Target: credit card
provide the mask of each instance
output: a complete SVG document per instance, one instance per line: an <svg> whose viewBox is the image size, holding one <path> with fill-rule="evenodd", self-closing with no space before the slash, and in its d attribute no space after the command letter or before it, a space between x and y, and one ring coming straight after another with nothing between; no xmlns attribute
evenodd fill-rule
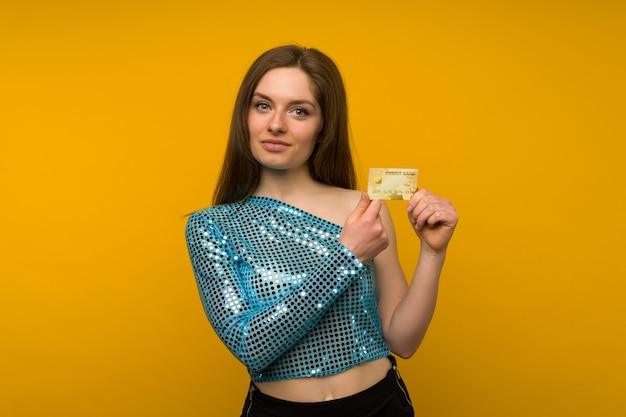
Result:
<svg viewBox="0 0 626 417"><path fill-rule="evenodd" d="M410 168L370 168L368 179L368 194L372 200L409 200L417 190L418 169Z"/></svg>

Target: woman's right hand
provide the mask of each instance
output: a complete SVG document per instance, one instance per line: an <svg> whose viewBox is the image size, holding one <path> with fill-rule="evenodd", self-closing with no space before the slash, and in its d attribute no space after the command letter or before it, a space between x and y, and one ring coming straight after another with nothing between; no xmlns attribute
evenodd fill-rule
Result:
<svg viewBox="0 0 626 417"><path fill-rule="evenodd" d="M366 263L370 261L389 245L389 240L381 219L379 214L383 203L377 200L371 201L367 193L363 192L359 201L356 207L347 217L338 241L351 251L354 256L358 258L361 263Z"/></svg>

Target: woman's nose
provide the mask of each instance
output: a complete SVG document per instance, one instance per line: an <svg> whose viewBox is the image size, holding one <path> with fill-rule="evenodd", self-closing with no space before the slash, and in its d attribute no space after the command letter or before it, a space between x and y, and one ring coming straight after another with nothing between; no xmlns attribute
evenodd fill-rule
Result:
<svg viewBox="0 0 626 417"><path fill-rule="evenodd" d="M268 127L268 131L275 135L286 132L286 124L284 120L282 115L278 112L274 113L269 121Z"/></svg>

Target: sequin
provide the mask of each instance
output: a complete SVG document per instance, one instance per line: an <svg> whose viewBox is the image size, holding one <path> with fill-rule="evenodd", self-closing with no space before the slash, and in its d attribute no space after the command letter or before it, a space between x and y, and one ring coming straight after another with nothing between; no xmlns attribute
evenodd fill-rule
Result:
<svg viewBox="0 0 626 417"><path fill-rule="evenodd" d="M389 350L383 339L377 304L378 296L373 273L373 263L363 264L337 240L342 227L274 199L253 196L240 203L211 207L190 215L186 230L187 245L204 309L212 326L225 345L247 368L252 380L259 382L332 375L368 361L388 356Z"/></svg>

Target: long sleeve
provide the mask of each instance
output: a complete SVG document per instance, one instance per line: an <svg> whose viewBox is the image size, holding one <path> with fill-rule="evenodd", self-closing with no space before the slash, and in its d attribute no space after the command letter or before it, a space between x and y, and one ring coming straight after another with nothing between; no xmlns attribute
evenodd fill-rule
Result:
<svg viewBox="0 0 626 417"><path fill-rule="evenodd" d="M188 219L186 230L186 239L195 276L205 312L211 324L220 338L234 355L252 372L260 372L282 355L301 339L320 319L337 298L360 276L364 275L369 266L361 264L350 251L338 242L334 242L311 270L303 274L278 297L263 297L264 287L250 284L250 276L258 273L243 258L233 241L234 233L228 233L207 215L197 212Z"/></svg>

